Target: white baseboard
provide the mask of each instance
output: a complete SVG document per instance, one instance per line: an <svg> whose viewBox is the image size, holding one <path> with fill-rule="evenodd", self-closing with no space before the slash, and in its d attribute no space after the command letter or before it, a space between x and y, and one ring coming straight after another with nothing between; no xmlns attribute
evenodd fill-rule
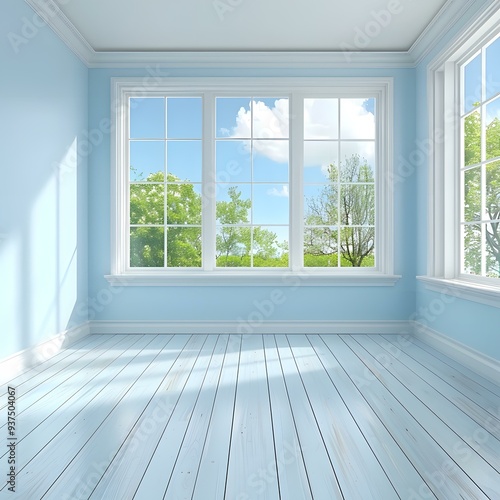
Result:
<svg viewBox="0 0 500 500"><path fill-rule="evenodd" d="M500 378L500 361L493 358L445 335L418 322L413 322L414 328L414 334L416 338L445 354L489 380L498 385Z"/></svg>
<svg viewBox="0 0 500 500"><path fill-rule="evenodd" d="M252 322L224 321L91 321L90 326L90 334L224 334L357 334L406 334L412 332L412 324L408 321L265 321Z"/></svg>
<svg viewBox="0 0 500 500"><path fill-rule="evenodd" d="M0 384L6 383L21 373L49 359L60 352L64 348L68 347L83 338L90 334L90 324L87 322L83 324L60 333L53 337L32 347L20 351L11 356L0 361Z"/></svg>

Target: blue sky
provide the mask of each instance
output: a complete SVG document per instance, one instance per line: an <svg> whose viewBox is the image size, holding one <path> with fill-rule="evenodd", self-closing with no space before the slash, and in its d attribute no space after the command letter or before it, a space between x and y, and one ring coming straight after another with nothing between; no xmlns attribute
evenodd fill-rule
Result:
<svg viewBox="0 0 500 500"><path fill-rule="evenodd" d="M252 199L252 208L247 218L255 225L283 225L272 229L279 235L280 241L288 239L289 207L289 179L288 156L289 147L288 100L279 96L263 98L257 97L218 98L216 102L216 177L218 181L217 200L228 200L227 187L238 186L243 198ZM131 181L145 180L150 173L166 170L184 181L200 183L202 179L202 154L201 145L202 123L202 98L132 98L131 102L130 145L130 161L137 173L131 171ZM361 154L375 170L375 138L374 99L305 99L305 151L304 166L305 196L317 196L327 180L326 169L331 162L337 163L354 154Z"/></svg>

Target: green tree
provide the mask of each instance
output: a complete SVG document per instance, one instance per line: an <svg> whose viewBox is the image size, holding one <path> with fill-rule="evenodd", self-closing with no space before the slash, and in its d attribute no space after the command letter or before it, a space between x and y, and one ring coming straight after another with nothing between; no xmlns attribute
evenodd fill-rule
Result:
<svg viewBox="0 0 500 500"><path fill-rule="evenodd" d="M305 262L306 266L337 266L336 257L340 249L342 267L360 267L364 265L373 265L373 255L375 235L375 194L373 173L366 161L356 154L339 166L331 163L328 168L328 179L330 183L324 187L318 196L307 200L305 223L308 228L304 242Z"/></svg>
<svg viewBox="0 0 500 500"><path fill-rule="evenodd" d="M218 201L216 205L216 214L217 222L220 226L216 236L216 253L217 265L221 267L249 267L252 263L253 255L253 266L275 266L282 262L278 254L279 244L277 240L277 236L274 232L258 227L253 228L240 225L249 223L248 213L251 208L251 200L242 198L242 194L236 186L230 186L228 190L229 201ZM284 265L288 265L287 261Z"/></svg>
<svg viewBox="0 0 500 500"><path fill-rule="evenodd" d="M482 175L480 166L464 171L464 213L466 222L480 221L486 218L492 221L500 220L500 162L494 162L486 165L485 194L485 206L483 210L482 201ZM464 124L464 155L465 167L482 162L481 143L481 114L477 111L466 117ZM464 230L465 268L474 274L482 275L481 262L482 247L481 242L481 224L466 226ZM492 222L484 226L487 249L486 263L488 276L500 277L500 227L498 222ZM500 119L496 117L486 125L486 160L491 160L500 157Z"/></svg>
<svg viewBox="0 0 500 500"><path fill-rule="evenodd" d="M201 197L194 189L193 184L181 183L179 178L171 174L167 174L167 202L166 206L167 222L167 267L201 267ZM131 224L149 224L164 225L165 209L165 199L164 176L163 172L157 172L149 175L146 180L148 184L132 184L130 192L130 216ZM130 241L131 267L163 267L165 255L165 227L150 227L144 226L131 229Z"/></svg>

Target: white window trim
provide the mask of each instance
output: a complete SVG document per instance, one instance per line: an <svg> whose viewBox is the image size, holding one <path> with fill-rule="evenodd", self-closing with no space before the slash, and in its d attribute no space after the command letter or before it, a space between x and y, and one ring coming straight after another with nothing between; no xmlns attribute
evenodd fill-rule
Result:
<svg viewBox="0 0 500 500"><path fill-rule="evenodd" d="M152 83L143 78L111 78L111 106L112 128L115 132L111 139L111 274L104 276L112 285L129 286L221 286L226 285L241 286L356 286L393 286L401 276L395 275L393 269L394 253L393 200L393 78L248 78L179 78L157 79ZM376 185L377 209L377 240L378 268L325 269L301 268L291 261L290 268L275 270L255 270L216 269L212 270L174 269L146 272L127 268L127 250L128 240L126 215L128 211L125 191L129 172L124 166L123 150L126 139L127 116L123 105L130 95L177 92L242 92L254 95L260 92L274 92L278 95L294 92L336 94L347 97L372 95L377 98L377 135L378 139L377 162L379 180ZM300 203L290 207L290 226L301 229L302 214ZM290 165L290 183L301 189L302 181L298 168ZM301 141L293 140L293 128L290 137L291 148L302 148ZM290 116L302 112L294 107L294 100L290 99ZM203 182L209 181L205 168ZM204 120L211 119L205 115Z"/></svg>
<svg viewBox="0 0 500 500"><path fill-rule="evenodd" d="M427 74L429 131L429 144L435 145L429 157L428 200L428 264L427 275L417 277L427 289L500 308L500 284L489 278L461 275L460 248L460 172L459 166L461 140L460 135L460 65L469 59L472 54L489 42L500 29L500 11L496 3L484 10L478 18L454 40L454 42L429 65Z"/></svg>

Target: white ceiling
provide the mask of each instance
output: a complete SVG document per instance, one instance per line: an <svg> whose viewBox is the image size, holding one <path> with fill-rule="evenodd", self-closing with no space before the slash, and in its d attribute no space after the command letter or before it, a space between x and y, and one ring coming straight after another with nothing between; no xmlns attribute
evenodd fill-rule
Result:
<svg viewBox="0 0 500 500"><path fill-rule="evenodd" d="M408 51L448 0L169 0L55 0L59 7L95 51L341 51L346 49L372 51ZM374 13L394 11L389 21L376 20ZM368 32L368 37L361 40L360 32Z"/></svg>

